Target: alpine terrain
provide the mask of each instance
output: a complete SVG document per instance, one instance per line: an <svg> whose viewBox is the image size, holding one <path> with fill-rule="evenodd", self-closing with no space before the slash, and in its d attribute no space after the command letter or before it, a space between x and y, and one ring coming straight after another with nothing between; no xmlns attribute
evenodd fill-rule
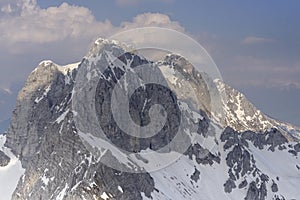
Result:
<svg viewBox="0 0 300 200"><path fill-rule="evenodd" d="M25 85L18 95L16 106L12 114L10 127L5 135L0 136L0 199L37 200L43 199L52 200L67 200L82 199L108 200L112 199L123 200L179 200L183 199L200 200L219 200L223 199L242 200L292 200L300 199L300 128L270 118L257 109L243 95L220 80L210 80L205 73L197 72L189 62L179 55L169 54L159 61L151 61L120 42L98 38L81 62L64 66L60 66L51 61L42 61L30 75ZM164 123L156 133L148 137L137 137L158 113L160 117L155 118ZM136 126L143 128L125 130L132 120ZM166 166L156 159L159 153ZM128 107L128 116L120 109L124 107ZM101 128L104 134L101 136L94 133ZM129 94L129 101L125 101L124 95ZM135 89L133 83L142 85ZM171 163L166 160L176 157Z"/></svg>

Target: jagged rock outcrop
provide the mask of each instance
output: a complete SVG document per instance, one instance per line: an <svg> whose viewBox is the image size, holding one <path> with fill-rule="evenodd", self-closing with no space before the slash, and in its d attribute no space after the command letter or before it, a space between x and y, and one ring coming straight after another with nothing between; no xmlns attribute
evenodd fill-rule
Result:
<svg viewBox="0 0 300 200"><path fill-rule="evenodd" d="M299 132L299 128L287 123L281 122L273 119L263 113L259 110L250 102L247 99L243 94L226 84L219 80L215 80L216 85L219 91L223 94L222 97L226 97L222 101L223 106L224 110L224 115L225 119L223 122L223 126L229 126L237 130L242 131L263 132L271 128L275 128L279 130L289 141L300 141ZM222 122L219 118L218 120Z"/></svg>
<svg viewBox="0 0 300 200"><path fill-rule="evenodd" d="M2 167L7 166L10 161L10 159L5 153L0 150L0 166Z"/></svg>
<svg viewBox="0 0 300 200"><path fill-rule="evenodd" d="M218 90L233 92L229 87L217 80L217 86L207 86L214 81L207 82L206 74L200 74L183 58L177 55L169 55L161 62L152 62L137 55L124 45L114 41L98 39L80 63L63 67L50 61L42 62L30 75L24 87L19 94L16 107L13 114L5 145L19 158L26 171L19 183L11 199L119 199L123 200L140 199L264 199L292 199L300 196L298 189L300 166L298 155L300 148L296 128L291 135L287 129L282 132L283 124L268 119L235 90L222 105L225 111L225 120L218 119L213 107L216 102L211 102ZM159 134L146 138L139 138L125 133L116 122L111 108L113 88L118 84L124 93L134 89L121 77L135 73L144 86L137 89L129 99L130 117L138 126L144 126L150 123L152 105L160 104L163 108L161 112L162 116L167 116L165 124ZM103 146L103 150L95 154L89 139L98 136L93 133L83 132L78 126L84 125L76 120L78 113L74 108L74 99L76 95L88 98L76 105L76 109L90 110L90 102L95 101L95 116L106 137L114 146L129 152L117 151ZM166 158L174 154L182 155L169 165L153 171L147 169L156 165L156 160L151 157L133 156L129 153L158 150L173 141L177 133L184 139L174 144L175 150L164 150ZM94 96L86 96L92 87L87 86L87 90L77 94L75 83L81 86L94 77L98 77ZM135 71L140 65L147 65L151 73L147 75L163 84L147 84L143 72ZM114 164L122 167L123 171L105 165L104 159L110 159ZM140 169L139 173L131 173L125 170L135 165ZM197 88L194 95L189 93L187 87ZM96 67L101 70L101 74L91 70ZM129 118L124 118L122 122L129 123ZM116 104L121 107L123 98ZM178 148L184 145L188 144L187 148ZM90 113L86 113L86 117L92 117ZM214 90L208 91L208 87Z"/></svg>

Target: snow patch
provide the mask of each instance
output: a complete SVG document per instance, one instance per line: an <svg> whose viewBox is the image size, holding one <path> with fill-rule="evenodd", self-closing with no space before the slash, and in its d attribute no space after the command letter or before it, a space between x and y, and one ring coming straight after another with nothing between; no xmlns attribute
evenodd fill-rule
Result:
<svg viewBox="0 0 300 200"><path fill-rule="evenodd" d="M51 85L49 85L45 90L42 96L41 97L37 97L34 102L37 103L39 103L43 98L47 97L48 94L51 89Z"/></svg>
<svg viewBox="0 0 300 200"><path fill-rule="evenodd" d="M110 198L106 192L103 192L101 196L100 197L105 200L109 200L109 198Z"/></svg>
<svg viewBox="0 0 300 200"><path fill-rule="evenodd" d="M121 186L118 186L118 190L122 193L123 193L123 190Z"/></svg>
<svg viewBox="0 0 300 200"><path fill-rule="evenodd" d="M159 68L163 74L171 84L175 85L177 84L178 76L177 78L175 70L168 65L161 65Z"/></svg>
<svg viewBox="0 0 300 200"><path fill-rule="evenodd" d="M58 66L58 70L64 74L65 75L67 75L67 73L73 71L75 69L77 69L80 63L81 62L77 62L75 63L69 64L62 66Z"/></svg>
<svg viewBox="0 0 300 200"><path fill-rule="evenodd" d="M159 188L159 191L154 191L151 195L154 200L186 199L190 200L199 199L207 200L222 199L227 199L226 195L222 189L216 189L216 185L222 185L226 179L224 171L223 165L206 166L200 165L184 156L166 168L159 171L154 172L150 173L154 180L156 188ZM196 168L200 173L200 181L195 182L191 180L191 176L194 172ZM150 199L148 198L143 195L143 199Z"/></svg>
<svg viewBox="0 0 300 200"><path fill-rule="evenodd" d="M43 177L41 177L41 179L44 185L47 186L50 180L49 177L48 179L44 173Z"/></svg>
<svg viewBox="0 0 300 200"><path fill-rule="evenodd" d="M51 60L45 60L43 61L42 61L38 64L40 65L38 66L43 65L46 67L51 65L52 63L53 65L53 61Z"/></svg>
<svg viewBox="0 0 300 200"><path fill-rule="evenodd" d="M96 137L89 133L83 133L79 131L79 135L82 139L88 143L93 147L101 147L103 150L103 152L101 152L101 155L105 155L104 154L106 150L110 150L113 156L118 159L118 161L126 165L127 167L132 168L133 168L133 164L135 167L135 165L132 161L128 159L127 155L122 152L116 147L112 145L106 141L102 139ZM102 157L98 158L101 159L101 158Z"/></svg>
<svg viewBox="0 0 300 200"><path fill-rule="evenodd" d="M9 148L4 147L5 142L6 140L6 136L2 135L0 135L0 150L4 152L11 159L8 165L3 167L0 167L0 189L1 199L11 199L11 197L13 193L17 186L19 180L23 175L25 171L22 167L20 160L13 154Z"/></svg>
<svg viewBox="0 0 300 200"><path fill-rule="evenodd" d="M55 122L59 124L63 121L69 112L69 109L68 109L62 114L61 115L61 116L57 118Z"/></svg>
<svg viewBox="0 0 300 200"><path fill-rule="evenodd" d="M279 189L279 193L288 199L297 199L300 195L299 184L300 186L300 175L299 170L295 167L300 165L300 161L298 157L291 156L290 152L285 151L275 150L275 152L269 151L267 146L261 150L257 149L251 142L249 148L253 154L256 161L256 166L263 172L267 172L270 179L276 180L276 177L279 177L279 181L277 182Z"/></svg>
<svg viewBox="0 0 300 200"><path fill-rule="evenodd" d="M65 186L58 195L56 199L57 200L63 200L64 196L66 195L66 191L68 187L68 185L66 182Z"/></svg>

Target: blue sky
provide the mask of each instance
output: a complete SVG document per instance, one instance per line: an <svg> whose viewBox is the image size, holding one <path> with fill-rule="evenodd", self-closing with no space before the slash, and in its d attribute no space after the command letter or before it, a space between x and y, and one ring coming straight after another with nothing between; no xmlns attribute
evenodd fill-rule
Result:
<svg viewBox="0 0 300 200"><path fill-rule="evenodd" d="M15 96L14 88L23 84L27 76L42 59L51 59L60 64L78 61L85 54L91 42L98 36L107 36L127 28L138 27L145 25L154 25L172 28L183 31L190 35L206 48L218 66L226 82L246 94L249 99L266 113L274 117L300 126L300 94L300 2L295 0L287 1L195 1L163 0L96 0L92 1L32 0L1 0L0 5L0 39L1 45L0 50L1 68L2 72L0 76L0 100L8 98L3 95ZM4 113L3 109L10 110L13 104L9 105L0 101L0 114ZM0 120L6 118L8 114L4 115Z"/></svg>

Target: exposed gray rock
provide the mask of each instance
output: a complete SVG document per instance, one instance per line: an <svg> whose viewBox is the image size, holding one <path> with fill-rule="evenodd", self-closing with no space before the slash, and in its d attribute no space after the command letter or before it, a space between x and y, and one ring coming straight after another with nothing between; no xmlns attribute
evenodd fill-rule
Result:
<svg viewBox="0 0 300 200"><path fill-rule="evenodd" d="M272 192L278 192L278 185L273 181L272 185L271 186Z"/></svg>
<svg viewBox="0 0 300 200"><path fill-rule="evenodd" d="M10 159L5 153L0 150L0 167L2 167L7 166L10 161Z"/></svg>
<svg viewBox="0 0 300 200"><path fill-rule="evenodd" d="M247 192L247 197L246 195L245 200L255 200L253 199L258 200L260 199L259 196L259 190L256 186L255 182L251 182L249 185L249 188Z"/></svg>
<svg viewBox="0 0 300 200"><path fill-rule="evenodd" d="M271 200L285 200L285 198L281 195L275 195L275 197ZM294 198L293 200L295 200Z"/></svg>
<svg viewBox="0 0 300 200"><path fill-rule="evenodd" d="M155 150L160 149L170 143L173 138L177 134L181 118L181 112L178 107L176 95L169 89L161 85L155 84L147 84L143 87L138 88L131 97L129 104L129 108L132 120L139 126L144 126L148 125L150 121L149 110L153 105L158 104L162 105L166 112L167 120L165 125L161 131L152 137L144 138L139 138L128 135L118 127L114 119L112 112L107 105L111 105L111 99L112 91L120 78L126 72L117 67L111 66L104 71L104 77L99 80L96 93L96 109L100 125L109 140L118 147L129 152L139 152L148 148ZM125 53L126 59L132 59L131 68L145 64L150 64L146 60L142 60L138 56L131 54ZM152 76L162 76L162 74L154 70Z"/></svg>
<svg viewBox="0 0 300 200"><path fill-rule="evenodd" d="M228 151L226 159L226 163L229 168L228 174L229 178L224 185L224 190L230 193L235 187L235 183L236 183L243 178L248 174L251 174L256 180L256 182L250 182L245 199L257 199L262 200L266 199L268 189L267 188L267 183L269 182L269 178L267 174L263 173L256 165L256 161L251 153L248 149L250 143L260 150L268 146L268 151L275 152L277 146L278 147L277 151L292 151L287 149L285 145L289 141L276 129L271 129L263 133L255 133L251 131L247 131L240 133L236 131L229 127L227 127L223 132L220 137L221 141L224 143L223 147L225 151ZM273 183L270 189L274 194L274 200L279 196L276 194L279 190L277 183L272 179ZM247 181L243 180L238 186L238 188L243 188L247 186Z"/></svg>
<svg viewBox="0 0 300 200"><path fill-rule="evenodd" d="M295 156L297 156L300 151L300 143L296 144L293 146L291 145L289 146L290 150L289 148L288 152Z"/></svg>
<svg viewBox="0 0 300 200"><path fill-rule="evenodd" d="M204 111L200 110L200 113L202 117L203 115L203 119L199 120L197 133L201 134L205 137L209 136L208 135L209 123L210 121L208 117Z"/></svg>
<svg viewBox="0 0 300 200"><path fill-rule="evenodd" d="M300 151L300 143L299 143L294 146L294 150L299 153Z"/></svg>
<svg viewBox="0 0 300 200"><path fill-rule="evenodd" d="M295 156L297 156L297 152L295 150L291 149L292 150L288 150L288 152Z"/></svg>
<svg viewBox="0 0 300 200"><path fill-rule="evenodd" d="M109 168L98 162L86 149L78 135L73 119L73 114L71 108L71 99L73 86L76 74L76 70L65 75L61 72L55 64L52 63L48 65L43 64L37 68L37 70L31 74L22 92L20 92L17 107L13 114L11 126L8 134L6 144L15 154L19 155L23 166L26 170L24 178L24 181L19 181L18 186L12 198L15 199L55 199L57 196L65 199L94 199L94 195L101 196L104 191L113 198L126 200L133 199L142 199L142 191L148 198L154 189L154 184L152 179L148 173L132 174L121 173L115 170ZM122 187L123 193L118 190L118 186ZM35 82L40 82L37 86Z"/></svg>
<svg viewBox="0 0 300 200"><path fill-rule="evenodd" d="M238 188L243 188L247 186L248 184L247 180L245 180L241 182L238 186Z"/></svg>
<svg viewBox="0 0 300 200"><path fill-rule="evenodd" d="M170 54L165 57L162 63L164 65L169 65L173 67L175 71L176 71L181 75L183 76L183 79L188 80L190 85L191 85L196 88L197 92L196 96L197 96L198 99L201 99L200 103L196 109L204 111L207 115L211 116L211 113L213 104L212 100L212 96L214 92L217 93L217 89L214 84L210 83L211 80L206 77L204 73L202 73L198 72L190 62L181 56L179 55L174 54ZM210 86L214 86L215 87L210 87Z"/></svg>
<svg viewBox="0 0 300 200"><path fill-rule="evenodd" d="M227 193L231 193L234 188L236 188L235 182L233 180L229 179L228 179L224 185L224 191Z"/></svg>
<svg viewBox="0 0 300 200"><path fill-rule="evenodd" d="M193 174L191 175L191 179L196 182L199 180L200 176L200 171L198 171L195 167L195 170Z"/></svg>
<svg viewBox="0 0 300 200"><path fill-rule="evenodd" d="M199 164L208 165L206 164L213 165L216 161L216 163L220 163L220 157L217 155L212 154L209 150L205 149L198 144L194 144L196 145L191 145L185 153L190 159L194 159L192 158L194 157L197 163Z"/></svg>
<svg viewBox="0 0 300 200"><path fill-rule="evenodd" d="M255 182L251 182L250 184L247 192L247 197L246 195L245 200L254 200L254 199L258 200L262 200L266 199L267 194L266 187L265 183L262 183L258 188Z"/></svg>
<svg viewBox="0 0 300 200"><path fill-rule="evenodd" d="M286 138L281 132L274 128L273 127L270 131L266 131L264 135L265 135L265 141L267 145L270 145L269 149L274 152L275 148L278 147L283 144L287 143L289 141Z"/></svg>
<svg viewBox="0 0 300 200"><path fill-rule="evenodd" d="M222 151L210 149L196 141L184 153L184 158L190 162L195 167L194 172L190 171L187 176L188 182L192 181L192 187L173 176L170 183L175 183L180 194L188 198L197 188L197 184L204 180L200 179L201 170L210 167L214 169L223 164L227 167L223 170L229 177L221 183L216 183L216 188L229 195L233 190L239 190L245 199L266 199L266 193L277 199L285 199L274 192L281 191L278 185L279 177L272 185L267 187L269 179L268 173L258 168L250 146L259 149L267 148L271 152L292 150L296 153L300 151L300 145L288 146L288 137L275 128L263 131L266 124L259 121L259 117L253 119L244 124L238 120L232 128L228 127L219 135L221 131L217 133L218 126L212 119L210 93L215 91L207 91L208 84L202 75L194 69L192 65L180 56L170 55L162 62L181 72L183 77L199 90L198 98L202 99L202 104L194 107L188 104L188 99L179 99L173 91L160 85L149 84L137 89L130 99L130 116L137 125L144 126L150 123L150 107L158 103L163 106L165 112L160 113L167 115L167 122L161 132L152 137L143 139L130 136L118 128L112 116L110 104L111 100L112 88L121 81L122 76L140 65L148 64L153 67L153 72L149 75L165 81L164 74L157 69L161 63L153 63L133 53L126 52L125 48L110 42L101 42L92 47L88 55L94 55L96 65L105 69L98 82L95 96L97 117L108 139L118 147L133 152L138 152L147 149L157 150L169 143L174 137L178 130L178 126L187 119L179 117L181 114L189 117L190 113L180 113L179 107L180 103L187 103L193 111L202 116L194 119L189 125L195 125L195 130L189 126L183 127L189 131L180 134L185 136L179 145L183 143L191 144L192 136L208 139ZM97 156L91 153L80 137L74 119L76 114L72 109L74 90L74 81L77 75L78 69L65 69L51 62L43 62L29 77L18 97L17 106L13 113L10 128L8 132L6 144L21 161L22 165L26 170L13 195L12 199L54 199L58 198L71 200L76 199L89 199L99 198L104 193L111 199L124 200L141 199L145 196L152 200L154 194L165 195L163 189L159 188L154 175L145 171L141 173L125 173L106 166L99 159L109 159L115 164L127 168L110 150L106 151ZM113 64L106 59L106 50L119 58L124 65L129 65L130 70ZM258 111L244 101L242 106L248 117ZM92 63L85 57L80 64L79 69L85 69ZM230 107L237 118L236 112L238 99ZM149 164L149 160L141 156L136 156L137 160ZM247 177L257 180L248 184ZM244 127L251 127L250 132ZM237 97L239 92L233 92ZM83 103L82 108L88 106ZM0 150L0 164L2 158ZM167 176L162 179L167 181Z"/></svg>
<svg viewBox="0 0 300 200"><path fill-rule="evenodd" d="M273 119L263 113L255 107L252 103L248 101L244 94L241 93L228 85L224 83L219 79L216 83L218 88L220 92L225 97L223 102L224 106L224 115L219 117L219 121L223 122L224 127L229 126L236 130L239 130L240 132L247 131L256 132L254 133L264 132L271 128L275 128L279 130L284 137L289 141L293 141L300 142L300 133L299 128L287 123L284 123Z"/></svg>

